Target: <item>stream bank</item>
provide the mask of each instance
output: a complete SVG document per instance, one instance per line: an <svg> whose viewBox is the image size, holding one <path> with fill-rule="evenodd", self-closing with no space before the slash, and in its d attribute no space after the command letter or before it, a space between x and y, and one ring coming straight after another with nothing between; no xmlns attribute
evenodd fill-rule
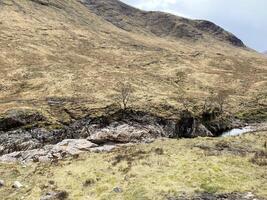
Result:
<svg viewBox="0 0 267 200"><path fill-rule="evenodd" d="M108 151L117 146L138 143L148 143L153 141L158 138L183 138L206 137L217 137L227 130L243 126L242 122L230 118L226 119L221 118L211 119L203 121L195 117L189 111L183 111L178 119L170 119L154 115L146 112L131 110L120 110L112 114L99 117L92 117L88 116L74 122L60 129L50 130L43 128L34 128L29 130L21 128L13 130L0 132L0 155L3 155L0 159L8 162L16 160L23 161L33 160L34 161L54 159L60 159L67 155L74 155L83 151L89 151L93 150L100 151L104 150ZM17 120L13 117L12 123ZM7 120L5 123L9 124Z"/></svg>

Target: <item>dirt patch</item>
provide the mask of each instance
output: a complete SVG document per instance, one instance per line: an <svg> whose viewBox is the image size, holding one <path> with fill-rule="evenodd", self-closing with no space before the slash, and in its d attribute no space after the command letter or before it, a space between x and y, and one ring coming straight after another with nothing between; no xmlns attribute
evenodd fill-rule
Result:
<svg viewBox="0 0 267 200"><path fill-rule="evenodd" d="M265 150L266 151L262 151L256 152L251 160L251 162L260 166L267 166L267 151Z"/></svg>
<svg viewBox="0 0 267 200"><path fill-rule="evenodd" d="M134 162L138 161L143 160L149 157L151 154L162 155L164 154L164 150L161 148L152 148L151 150L147 151L141 150L137 150L131 147L131 148L124 149L126 148L118 149L116 153L115 151L116 155L112 158L112 165L115 166L124 161L128 162L127 163L127 167L123 170L124 173L128 173L131 169L131 168L134 164Z"/></svg>
<svg viewBox="0 0 267 200"><path fill-rule="evenodd" d="M257 197L253 194L250 192L246 193L243 193L245 194L239 193L234 193L218 194L202 193L195 196L191 197L185 195L177 197L170 197L166 199L169 200L238 200L266 200L265 198L261 197Z"/></svg>
<svg viewBox="0 0 267 200"><path fill-rule="evenodd" d="M228 141L222 140L224 141L219 141L214 144L210 145L211 144L196 144L193 146L201 149L204 150L206 155L209 156L220 155L224 153L229 153L234 155L245 156L248 154L255 153L258 151L250 146L247 146L234 144Z"/></svg>

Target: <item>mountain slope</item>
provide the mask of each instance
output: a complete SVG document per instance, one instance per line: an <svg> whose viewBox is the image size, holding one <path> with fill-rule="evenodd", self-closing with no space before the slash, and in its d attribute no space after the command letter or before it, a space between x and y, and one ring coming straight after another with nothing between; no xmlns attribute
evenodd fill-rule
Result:
<svg viewBox="0 0 267 200"><path fill-rule="evenodd" d="M155 12L144 12L130 7L117 1L43 0L20 0L16 1L4 0L0 2L0 47L1 51L0 58L0 96L1 100L0 114L12 109L23 109L27 108L40 110L56 120L63 121L69 119L71 113L72 117L88 114L88 110L104 107L114 103L113 94L118 81L129 81L134 86L136 99L133 106L158 112L167 107L179 108L181 104L177 101L177 95L179 91L177 83L177 73L184 72L187 76L186 89L188 96L196 98L200 101L209 94L209 91L223 88L235 91L231 98L231 104L234 111L241 110L240 103L254 96L257 91L265 90L267 81L267 59L261 55L244 47L242 42L229 33L209 22L193 21L167 14Z"/></svg>
<svg viewBox="0 0 267 200"><path fill-rule="evenodd" d="M84 4L90 9L90 11L102 17L116 26L127 31L146 34L153 34L157 36L164 37L168 36L173 38L178 39L182 38L192 40L198 40L213 37L220 40L227 42L236 46L245 47L242 41L230 33L224 30L220 27L208 21L198 20L191 20L175 16L170 14L158 12L146 12L136 9L125 4L119 1L113 0L79 0Z"/></svg>

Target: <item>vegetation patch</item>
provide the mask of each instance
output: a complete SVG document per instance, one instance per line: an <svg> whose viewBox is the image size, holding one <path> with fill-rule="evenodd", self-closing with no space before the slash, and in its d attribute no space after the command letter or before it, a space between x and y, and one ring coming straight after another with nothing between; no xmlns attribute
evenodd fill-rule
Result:
<svg viewBox="0 0 267 200"><path fill-rule="evenodd" d="M15 164L0 164L0 177L5 181L6 185L0 189L0 193L4 200L9 199L25 198L30 200L40 199L40 196L50 192L65 191L69 194L68 199L115 199L122 200L151 199L164 200L168 197L175 200L184 197L184 199L190 199L201 196L200 194L209 194L211 199L223 194L229 195L229 199L234 199L232 194L240 194L242 198L249 192L257 197L263 197L267 196L266 190L267 186L266 179L266 166L262 161L266 154L262 154L256 153L265 150L264 142L266 141L267 132L259 132L257 133L247 134L240 137L218 138L172 139L162 139L150 144L140 144L123 148L107 153L89 153L81 155L75 159L71 158L51 164L34 163L28 166L23 166ZM13 189L12 185L14 181L20 181L25 187L18 190ZM241 143L247 150L245 154L233 153L240 150ZM205 144L207 148L200 148L196 146Z"/></svg>

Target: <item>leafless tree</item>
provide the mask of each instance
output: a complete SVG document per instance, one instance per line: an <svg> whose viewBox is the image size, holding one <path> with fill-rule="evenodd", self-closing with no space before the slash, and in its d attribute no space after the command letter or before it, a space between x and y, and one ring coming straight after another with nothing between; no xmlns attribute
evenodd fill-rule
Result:
<svg viewBox="0 0 267 200"><path fill-rule="evenodd" d="M130 102L134 100L134 95L133 97L134 90L132 86L129 82L118 82L115 89L116 93L115 98L116 102L120 105L123 110L127 109Z"/></svg>

